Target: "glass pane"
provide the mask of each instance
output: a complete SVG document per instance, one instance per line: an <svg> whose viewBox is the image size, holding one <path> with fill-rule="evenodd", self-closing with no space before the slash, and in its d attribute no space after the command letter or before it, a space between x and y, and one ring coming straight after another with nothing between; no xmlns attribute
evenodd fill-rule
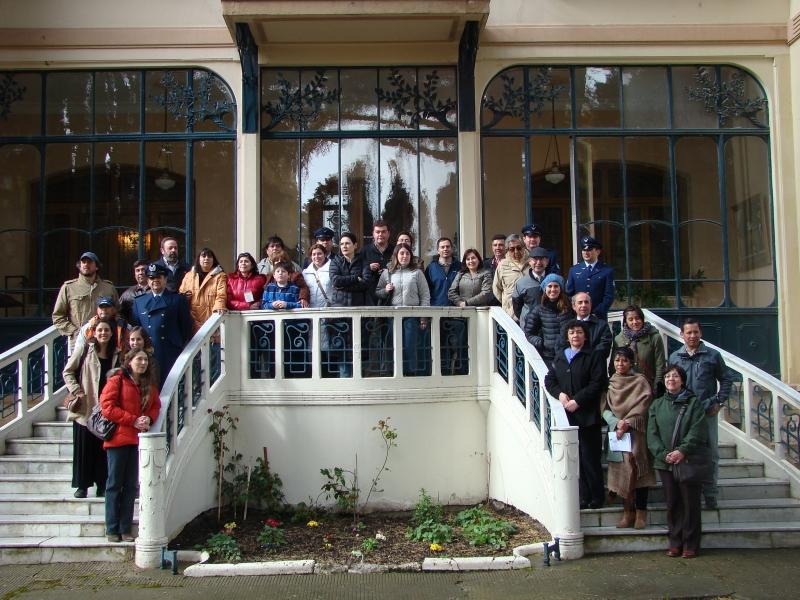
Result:
<svg viewBox="0 0 800 600"><path fill-rule="evenodd" d="M111 281L116 285L120 287L132 285L132 263L138 259L138 233L136 229L130 229L113 227L94 232L92 239L92 248L102 260L102 277Z"/></svg>
<svg viewBox="0 0 800 600"><path fill-rule="evenodd" d="M0 87L6 86L7 112L3 114L5 107L0 110L0 136L33 135L41 135L41 109L42 75L37 73L22 73L0 72Z"/></svg>
<svg viewBox="0 0 800 600"><path fill-rule="evenodd" d="M336 377L351 377L353 369L352 363L353 359L352 319L322 319L320 323L320 332L321 342L320 346L321 364L321 377L325 378Z"/></svg>
<svg viewBox="0 0 800 600"><path fill-rule="evenodd" d="M140 84L140 72L132 72L102 71L96 73L95 126L97 134L107 134L133 132L139 132Z"/></svg>
<svg viewBox="0 0 800 600"><path fill-rule="evenodd" d="M310 139L301 141L302 162L301 183L301 227L300 242L308 245L301 249L296 259L310 246L314 230L319 227L324 214L339 214L340 206L339 175L339 142L335 140ZM293 247L285 237L283 238L290 251ZM299 265L303 261L298 259Z"/></svg>
<svg viewBox="0 0 800 600"><path fill-rule="evenodd" d="M419 104L420 109L428 109L435 114L430 116L420 115L419 129L444 129L457 127L456 109L458 93L455 69L438 67L431 69L419 69L419 76L420 81L419 86L420 99Z"/></svg>
<svg viewBox="0 0 800 600"><path fill-rule="evenodd" d="M723 278L722 259L722 230L721 226L703 221L684 224L679 227L680 245L680 273L682 279L693 278L691 279Z"/></svg>
<svg viewBox="0 0 800 600"><path fill-rule="evenodd" d="M352 231L359 234L371 230L375 216L379 214L378 205L379 201L378 178L378 149L379 143L377 139L349 139L340 141L341 150L342 204L340 214L338 205L323 211L320 224L328 226L336 232Z"/></svg>
<svg viewBox="0 0 800 600"><path fill-rule="evenodd" d="M377 109L378 101L375 90L377 86L377 69L342 69L340 73L341 90L340 94L341 130L372 130L377 129L378 122L377 115Z"/></svg>
<svg viewBox="0 0 800 600"><path fill-rule="evenodd" d="M668 97L667 70L663 67L624 67L622 72L624 124L625 128L662 128L668 126Z"/></svg>
<svg viewBox="0 0 800 600"><path fill-rule="evenodd" d="M534 136L530 137L531 199L533 220L543 231L542 246L555 251L563 269L572 264L573 254L572 206L570 192L570 137L565 135L557 136Z"/></svg>
<svg viewBox="0 0 800 600"><path fill-rule="evenodd" d="M43 236L43 251L45 259L43 263L44 287L57 290L66 279L77 277L78 273L76 263L82 253L91 248L89 232L74 230L57 230L51 233L45 232ZM54 305L51 300L43 308L45 314L52 311ZM98 253L99 260L104 261L105 257ZM101 277L105 277L101 271Z"/></svg>
<svg viewBox="0 0 800 600"><path fill-rule="evenodd" d="M195 249L186 249L182 237L175 235L176 231L186 231L186 160L187 142L176 142L167 143L149 142L145 144L146 182L144 206L145 234L143 242L145 255L151 258L160 257L159 246L161 237L177 237L182 256L190 262Z"/></svg>
<svg viewBox="0 0 800 600"><path fill-rule="evenodd" d="M603 245L601 259L613 267L615 271L615 276L624 279L626 269L625 262L625 244L624 229L622 223L615 223L601 222L599 223L579 226L578 231L578 239L588 234L599 240ZM576 249L575 254L581 261L581 256L576 243ZM568 272L569 269L562 265L562 270Z"/></svg>
<svg viewBox="0 0 800 600"><path fill-rule="evenodd" d="M194 217L195 246L197 250L203 247L211 247L226 270L233 271L235 255L235 221L236 209L235 186L235 141L211 141L205 140L196 142L193 147Z"/></svg>
<svg viewBox="0 0 800 600"><path fill-rule="evenodd" d="M39 199L39 184L40 156L36 147L27 145L0 145L0 214L4 215L0 229L0 255L3 259L0 263L0 285L4 289L0 293L0 305L3 309L3 316L30 316L38 313L38 299L34 291L27 293L23 290L38 290L38 257L36 237L39 228L37 214Z"/></svg>
<svg viewBox="0 0 800 600"><path fill-rule="evenodd" d="M770 208L768 147L764 139L756 137L732 137L725 142L724 151L728 231L729 274L732 279L773 279L773 246Z"/></svg>
<svg viewBox="0 0 800 600"><path fill-rule="evenodd" d="M416 128L412 122L412 116L415 110L415 104L412 95L403 93L406 86L414 87L417 83L415 68L398 68L396 69L381 69L379 75L379 85L384 97L380 102L380 128L395 130L412 130Z"/></svg>
<svg viewBox="0 0 800 600"><path fill-rule="evenodd" d="M533 101L530 107L530 128L571 128L571 96L570 73L568 68L559 68L544 67L529 69L529 88L533 91L535 96L542 97L541 109L537 111L537 102Z"/></svg>
<svg viewBox="0 0 800 600"><path fill-rule="evenodd" d="M362 325L362 347L361 351L362 371L362 377L391 377L394 373L394 345L393 318L380 318L366 317L361 319Z"/></svg>
<svg viewBox="0 0 800 600"><path fill-rule="evenodd" d="M483 97L481 111L482 129L497 128L503 128L516 129L524 127L524 80L522 68L514 68L506 70L494 77L487 87Z"/></svg>
<svg viewBox="0 0 800 600"><path fill-rule="evenodd" d="M719 177L716 142L712 139L704 137L685 137L677 140L675 147L675 168L677 183L678 209L678 218L681 222L692 219L708 219L716 222L720 222Z"/></svg>
<svg viewBox="0 0 800 600"><path fill-rule="evenodd" d="M402 349L403 359L403 376L413 377L418 376L429 376L431 372L431 339L429 326L422 327L422 318L416 317L404 317L402 321L403 337Z"/></svg>
<svg viewBox="0 0 800 600"><path fill-rule="evenodd" d="M711 79L715 79L715 67L703 67L689 66L685 67L672 67L673 128L717 128L718 124L716 110L706 111L702 101L690 99L690 91L694 90L699 93L706 86L697 80L698 74L701 69L707 69L711 74Z"/></svg>
<svg viewBox="0 0 800 600"><path fill-rule="evenodd" d="M95 205L94 218L94 229L117 226L138 229L139 209L139 142L116 142L114 143L99 143L95 145L94 160L95 165L94 174Z"/></svg>
<svg viewBox="0 0 800 600"><path fill-rule="evenodd" d="M458 256L460 250L458 236L458 190L457 167L457 143L454 138L444 139L434 139L424 138L419 141L420 181L420 210L419 221L420 233L418 239L421 256L433 255L436 251L436 240L440 237L448 237L454 240L454 253ZM404 228L413 232L413 226ZM395 232L401 231L393 228Z"/></svg>
<svg viewBox="0 0 800 600"><path fill-rule="evenodd" d="M620 127L619 69L615 67L581 67L575 69L575 82L578 111L577 127Z"/></svg>
<svg viewBox="0 0 800 600"><path fill-rule="evenodd" d="M730 86L732 95L740 102L749 105L751 110L746 114L738 116L730 115L722 126L730 128L736 127L751 128L756 127L767 128L769 121L766 98L760 85L750 74L739 68L721 66L722 79Z"/></svg>
<svg viewBox="0 0 800 600"><path fill-rule="evenodd" d="M193 84L194 104L192 108L194 116L193 131L198 132L217 132L221 130L235 130L236 126L235 116L235 101L230 90L223 80L212 73L204 70L193 70Z"/></svg>
<svg viewBox="0 0 800 600"><path fill-rule="evenodd" d="M263 140L261 144L261 204L262 208L261 231L262 245L269 236L279 235L291 249L297 243L299 191L298 186L298 163L300 142L292 140ZM257 258L264 257L260 248Z"/></svg>
<svg viewBox="0 0 800 600"><path fill-rule="evenodd" d="M261 88L261 105L262 109L261 124L263 130L276 131L293 131L299 129L299 123L290 117L290 102L293 94L297 94L299 89L299 72L292 70L282 70L262 69Z"/></svg>
<svg viewBox="0 0 800 600"><path fill-rule="evenodd" d="M689 307L715 307L722 304L724 296L724 284L720 281L706 281L697 280L688 282L682 282L680 287L681 293L681 305Z"/></svg>
<svg viewBox="0 0 800 600"><path fill-rule="evenodd" d="M577 138L577 173L578 219L581 224L591 223L596 221L613 219L622 222L622 214L619 210L623 207L622 173L622 140L618 138Z"/></svg>
<svg viewBox="0 0 800 600"><path fill-rule="evenodd" d="M482 138L484 245L483 252L485 256L491 256L490 241L493 235L515 233L520 230L520 224L525 223L525 175L524 138Z"/></svg>
<svg viewBox="0 0 800 600"><path fill-rule="evenodd" d="M305 115L303 130L334 130L338 128L338 73L336 69L327 70L300 70L300 88L302 92L303 111Z"/></svg>
<svg viewBox="0 0 800 600"><path fill-rule="evenodd" d="M616 288L616 298L612 308L622 310L629 304L635 304L643 308L676 308L675 287L674 282L650 282L632 281L627 285L617 281ZM630 292L630 299L626 296Z"/></svg>
<svg viewBox="0 0 800 600"><path fill-rule="evenodd" d="M635 220L660 220L671 222L672 218L669 165L669 143L667 138L657 137L629 137L624 140L626 168L626 194L629 213L629 222ZM631 211L635 211L636 217L631 217Z"/></svg>
<svg viewBox="0 0 800 600"><path fill-rule="evenodd" d="M389 223L390 230L395 233L405 229L413 229L418 216L419 201L418 196L419 190L417 144L416 139L391 139L380 140L380 193L381 217ZM364 223L365 227L363 233L365 237L363 247L372 241L372 223ZM420 242L420 253L425 257L425 249Z"/></svg>
<svg viewBox="0 0 800 600"><path fill-rule="evenodd" d="M766 307L772 305L775 300L775 285L773 281L733 281L730 283L731 299L736 306L741 308L748 307Z"/></svg>
<svg viewBox="0 0 800 600"><path fill-rule="evenodd" d="M93 92L92 73L86 72L61 72L46 75L46 130L48 135L63 135L86 134L92 133L92 123L91 116L92 112Z"/></svg>
<svg viewBox="0 0 800 600"><path fill-rule="evenodd" d="M675 277L674 263L672 259L674 246L671 226L656 224L644 224L636 226L630 226L628 234L628 241L630 272L630 277L634 279L671 279ZM621 268L616 271L621 274Z"/></svg>
<svg viewBox="0 0 800 600"><path fill-rule="evenodd" d="M175 111L179 114L169 111L164 107L168 100L168 85L178 85L185 88L187 84L188 70L175 70L173 71L146 71L145 107L146 115L146 131L151 133L172 132L185 132L187 128L187 122L185 110Z"/></svg>

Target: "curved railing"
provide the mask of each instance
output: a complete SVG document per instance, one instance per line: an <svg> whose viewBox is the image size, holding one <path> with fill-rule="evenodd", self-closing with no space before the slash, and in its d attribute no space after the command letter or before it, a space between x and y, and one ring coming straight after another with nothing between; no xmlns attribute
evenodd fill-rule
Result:
<svg viewBox="0 0 800 600"><path fill-rule="evenodd" d="M728 367L735 375L735 381L729 398L719 420L721 430L740 443L740 453L746 447L766 461L767 471L772 466L773 474L789 476L794 495L800 494L800 393L764 371L705 340L704 343L720 352ZM646 320L656 327L662 336L668 355L683 345L679 328L650 311L645 309ZM621 323L621 313L617 312L609 314L609 323Z"/></svg>
<svg viewBox="0 0 800 600"><path fill-rule="evenodd" d="M44 411L54 407L64 394L62 372L67 359L67 347L66 340L53 325L40 333L0 355L0 442L4 443L7 438L30 435L34 421L43 419ZM44 420L52 420L54 415L48 415Z"/></svg>

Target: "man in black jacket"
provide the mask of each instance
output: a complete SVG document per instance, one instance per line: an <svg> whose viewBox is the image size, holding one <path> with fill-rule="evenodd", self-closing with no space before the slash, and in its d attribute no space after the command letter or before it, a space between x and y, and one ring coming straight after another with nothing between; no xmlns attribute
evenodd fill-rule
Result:
<svg viewBox="0 0 800 600"><path fill-rule="evenodd" d="M587 323L589 329L587 341L587 347L594 352L599 352L605 361L607 361L612 347L613 339L613 335L607 321L601 319L592 313L592 303L589 294L585 292L578 292L572 298L572 307L576 314L576 319ZM565 348L568 344L567 339L566 323L561 332Z"/></svg>
<svg viewBox="0 0 800 600"><path fill-rule="evenodd" d="M600 352L591 352L587 344L589 329L585 322L573 320L567 324L567 338L569 345L556 353L552 366L545 379L545 387L552 396L559 400L566 412L570 424L579 427L580 501L581 508L602 508L604 500L604 487L601 463L602 439L600 409L600 398L608 383L605 361Z"/></svg>

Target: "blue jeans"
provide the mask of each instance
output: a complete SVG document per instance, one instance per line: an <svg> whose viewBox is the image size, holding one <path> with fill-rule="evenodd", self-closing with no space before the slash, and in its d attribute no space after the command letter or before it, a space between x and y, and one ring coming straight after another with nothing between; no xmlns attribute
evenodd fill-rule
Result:
<svg viewBox="0 0 800 600"><path fill-rule="evenodd" d="M106 486L105 507L106 534L131 534L138 478L138 445L127 445L107 449L108 469L108 477Z"/></svg>

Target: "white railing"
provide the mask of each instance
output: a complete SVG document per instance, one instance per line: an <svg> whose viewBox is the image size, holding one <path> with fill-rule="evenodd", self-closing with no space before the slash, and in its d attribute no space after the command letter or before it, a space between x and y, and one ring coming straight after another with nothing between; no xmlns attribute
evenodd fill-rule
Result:
<svg viewBox="0 0 800 600"><path fill-rule="evenodd" d="M34 421L53 420L53 414L49 413L66 394L60 374L66 362L66 344L64 339L55 327L51 326L47 329L0 355L0 399L2 403L2 426L0 426L0 446L4 446L5 440L11 437L22 437L31 435Z"/></svg>
<svg viewBox="0 0 800 600"><path fill-rule="evenodd" d="M725 350L703 340L706 345L719 351L728 367L737 375L729 398L719 420L721 436L736 442L740 453L764 461L767 472L774 476L789 477L793 496L800 496L800 447L798 443L800 434L800 393L771 375ZM645 317L660 333L667 350L671 339L683 345L679 328L650 311L645 309ZM609 314L609 323L621 322L621 311Z"/></svg>

